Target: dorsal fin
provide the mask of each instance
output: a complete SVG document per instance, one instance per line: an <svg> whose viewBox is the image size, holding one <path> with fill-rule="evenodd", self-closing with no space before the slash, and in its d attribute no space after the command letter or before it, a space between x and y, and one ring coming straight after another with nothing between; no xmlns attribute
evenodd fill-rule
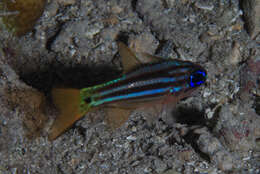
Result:
<svg viewBox="0 0 260 174"><path fill-rule="evenodd" d="M154 63L164 61L164 59L160 57L152 55L148 53L140 52L135 52L133 51L129 48L123 43L122 42L118 42L118 47L119 53L122 59L123 69L123 73L126 73L135 68L139 65L146 63Z"/></svg>
<svg viewBox="0 0 260 174"><path fill-rule="evenodd" d="M118 42L118 47L119 53L122 59L123 69L123 73L127 73L128 72L134 68L141 64L141 63L137 58L133 52L123 43L122 42Z"/></svg>

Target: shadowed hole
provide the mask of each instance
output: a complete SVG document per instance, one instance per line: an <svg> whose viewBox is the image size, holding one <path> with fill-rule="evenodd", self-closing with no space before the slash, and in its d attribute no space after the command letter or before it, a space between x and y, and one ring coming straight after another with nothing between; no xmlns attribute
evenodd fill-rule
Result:
<svg viewBox="0 0 260 174"><path fill-rule="evenodd" d="M95 85L111 80L115 78L119 77L120 72L114 68L110 66L92 66L80 65L73 67L66 67L62 65L52 66L50 65L49 69L45 69L44 71L36 72L31 72L20 74L20 79L24 81L27 84L47 94L54 87L61 87L82 88L89 87Z"/></svg>
<svg viewBox="0 0 260 174"><path fill-rule="evenodd" d="M204 111L199 111L198 109L194 108L179 107L175 112L174 115L175 119L176 117L176 122L179 123L188 125L188 127L196 125L203 127L207 124L206 120L204 116ZM200 157L209 162L210 162L210 158L209 155L201 151L199 147L198 146L197 141L199 137L199 135L194 133L191 129L184 137L183 137L186 142L192 146L196 153L200 155Z"/></svg>
<svg viewBox="0 0 260 174"><path fill-rule="evenodd" d="M205 126L206 124L206 119L204 117L204 112L200 111L195 108L192 108L180 107L174 112L174 116L176 120L176 122L183 124L187 124L188 126L197 125Z"/></svg>

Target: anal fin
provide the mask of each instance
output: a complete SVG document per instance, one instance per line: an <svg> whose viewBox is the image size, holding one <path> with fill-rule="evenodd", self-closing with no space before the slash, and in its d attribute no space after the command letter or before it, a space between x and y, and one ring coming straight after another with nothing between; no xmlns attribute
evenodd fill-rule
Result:
<svg viewBox="0 0 260 174"><path fill-rule="evenodd" d="M122 126L128 119L130 115L131 111L132 110L127 109L117 108L106 108L106 118L105 120L111 129L112 131Z"/></svg>
<svg viewBox="0 0 260 174"><path fill-rule="evenodd" d="M137 109L138 112L144 112L144 117L147 122L148 126L152 126L158 119L160 116L163 110L163 106L162 103L156 103L155 105L151 106L145 106Z"/></svg>

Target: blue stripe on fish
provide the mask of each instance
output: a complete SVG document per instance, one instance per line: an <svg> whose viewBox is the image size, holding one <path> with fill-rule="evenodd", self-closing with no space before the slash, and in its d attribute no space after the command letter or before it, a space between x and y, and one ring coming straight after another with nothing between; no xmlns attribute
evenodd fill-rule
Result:
<svg viewBox="0 0 260 174"><path fill-rule="evenodd" d="M191 69L189 68L180 68L167 72L170 74L184 73L185 73Z"/></svg>
<svg viewBox="0 0 260 174"><path fill-rule="evenodd" d="M90 103L90 105L95 106L109 102L121 100L125 99L129 99L139 97L151 95L164 93L170 90L172 88L168 87L166 88L161 88L157 89L149 90L138 92L128 94L124 95L116 96L96 101Z"/></svg>
<svg viewBox="0 0 260 174"><path fill-rule="evenodd" d="M187 62L174 60L172 61L168 61L160 63L155 64L141 68L131 73L127 74L126 78L124 79L127 79L137 76L141 74L147 73L151 73L162 70L172 67L176 67L177 68L179 66L188 66L193 65L189 62Z"/></svg>
<svg viewBox="0 0 260 174"><path fill-rule="evenodd" d="M170 93L174 93L179 91L184 87L174 87L170 89Z"/></svg>
<svg viewBox="0 0 260 174"><path fill-rule="evenodd" d="M180 80L183 80L188 77L185 75L177 77L166 77L158 78L147 80L132 82L129 83L125 85L113 88L109 90L104 91L96 94L92 96L93 98L98 97L100 97L106 95L111 94L115 92L121 91L126 89L130 89L140 87L144 87L150 85L154 85L160 83L171 83L176 82Z"/></svg>
<svg viewBox="0 0 260 174"><path fill-rule="evenodd" d="M189 70L189 68L181 68L177 66L190 66L193 64L190 62L188 62L176 60L170 60L172 61L168 61L155 64L152 64L142 67L119 78L105 83L101 85L98 85L91 87L91 90L96 90L109 86L119 83L126 80L130 80L132 78L148 73L155 73L158 71L160 71L169 68L175 68L177 69L169 72L170 73L178 73L178 71L185 73L186 70ZM182 70L177 70L179 68ZM177 72L174 72L175 71ZM89 89L90 91L90 88Z"/></svg>

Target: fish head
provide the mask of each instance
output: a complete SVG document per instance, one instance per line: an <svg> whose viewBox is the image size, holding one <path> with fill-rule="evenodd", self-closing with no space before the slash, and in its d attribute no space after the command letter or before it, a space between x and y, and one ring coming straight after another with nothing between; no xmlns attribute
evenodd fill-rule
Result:
<svg viewBox="0 0 260 174"><path fill-rule="evenodd" d="M205 69L199 66L195 66L197 67L193 68L190 74L189 79L189 87L193 88L198 87L205 83L205 82L207 78L207 73Z"/></svg>
<svg viewBox="0 0 260 174"><path fill-rule="evenodd" d="M181 65L177 68L176 68L169 73L174 79L177 79L169 86L171 86L170 93L174 95L175 96L183 96L183 98L187 96L197 89L199 87L203 85L206 81L207 77L207 73L205 69L199 65L189 62L180 62L179 65Z"/></svg>

